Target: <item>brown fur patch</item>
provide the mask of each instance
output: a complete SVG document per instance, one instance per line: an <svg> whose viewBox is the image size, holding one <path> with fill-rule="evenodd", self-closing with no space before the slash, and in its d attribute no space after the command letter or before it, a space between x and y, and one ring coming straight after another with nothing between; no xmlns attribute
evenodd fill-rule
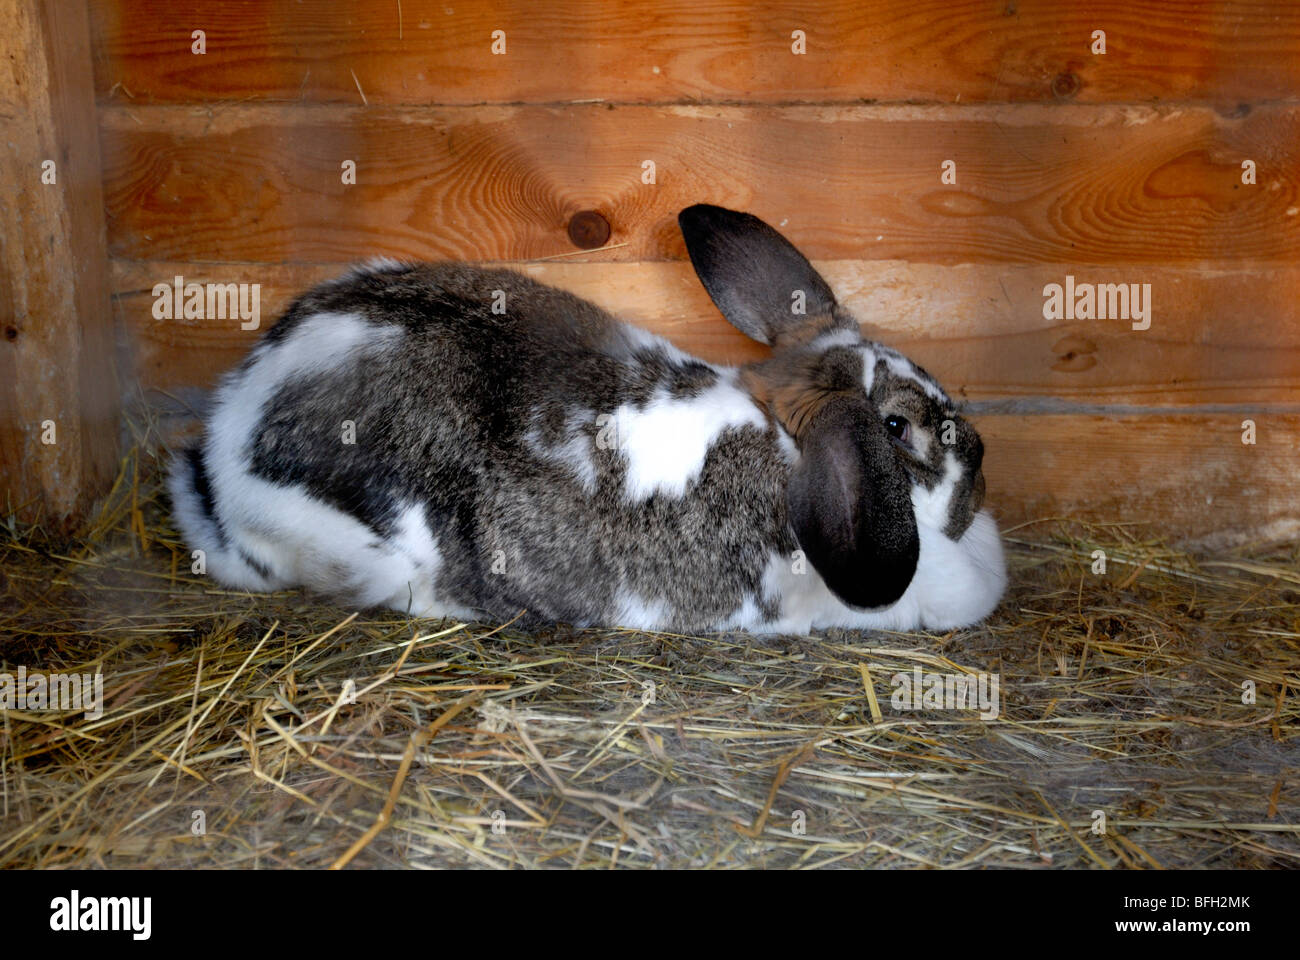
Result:
<svg viewBox="0 0 1300 960"><path fill-rule="evenodd" d="M834 312L824 312L807 316L801 324L784 328L773 337L773 347L778 350L791 350L806 345L822 335L850 327L843 319Z"/></svg>
<svg viewBox="0 0 1300 960"><path fill-rule="evenodd" d="M748 366L741 372L741 382L759 404L765 407L796 441L801 443L805 432L828 401L837 396L861 390L863 372L861 354L850 348L834 348L815 352L796 349L782 350L769 360Z"/></svg>

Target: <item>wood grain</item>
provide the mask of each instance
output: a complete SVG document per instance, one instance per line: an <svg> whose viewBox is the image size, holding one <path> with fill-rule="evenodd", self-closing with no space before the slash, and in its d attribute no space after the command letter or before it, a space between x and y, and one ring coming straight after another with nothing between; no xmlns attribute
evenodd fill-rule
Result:
<svg viewBox="0 0 1300 960"><path fill-rule="evenodd" d="M1149 331L1080 327L1073 334L1041 323L1041 311L1004 310L1002 305L1034 294L1051 271L1045 268L933 267L899 264L825 262L815 264L873 333L899 346L971 400L1066 398L1078 403L1188 403L1185 414L1139 409L1127 415L1051 414L975 415L985 442L990 502L1006 525L1059 517L1145 524L1144 531L1221 546L1254 537L1283 538L1300 533L1300 414L1270 412L1265 403L1296 402L1300 378L1300 327L1255 319L1284 316L1297 279L1296 268L1277 278L1276 302L1258 298L1269 276L1256 270L1233 274L1163 269L1154 273L1156 288L1184 298L1185 311L1155 321ZM233 267L116 262L113 279L123 323L132 331L142 383L177 389L204 384L241 357L258 332L240 332L236 323L153 321L149 288L178 274L193 282L262 282L266 318L306 286L337 274L335 264ZM709 359L741 363L765 352L720 320L686 263L607 264L550 262L512 265L543 281L575 291ZM1042 355L1063 339L1097 342L1100 362L1080 374L1054 371ZM1208 413L1195 406L1208 398L1240 406L1238 413ZM1257 422L1257 444L1241 444L1241 422L1248 417ZM974 331L968 318L983 311L988 323ZM1051 522L1029 532L1038 536L1053 528ZM1213 380L1231 369L1238 379ZM1218 304L1208 316L1197 306Z"/></svg>
<svg viewBox="0 0 1300 960"><path fill-rule="evenodd" d="M1300 83L1300 7L1284 0L1203 3L1195 0L865 0L753 2L746 0L580 0L576 2L403 0L398 2L201 2L197 0L125 0L94 4L99 93L155 103L257 99L361 103L404 104L561 101L594 98L625 102L738 100L763 101L1052 102L1064 96L1083 102L1213 101L1224 104L1294 97ZM489 49L493 30L506 31L506 53L495 57ZM191 54L191 32L206 30L207 54ZM1106 30L1106 55L1091 54L1092 32ZM807 54L792 53L791 32L806 31Z"/></svg>
<svg viewBox="0 0 1300 960"><path fill-rule="evenodd" d="M1300 535L1300 415L1255 415L1256 444L1242 444L1242 414L1100 417L1085 416L988 416L974 420L986 445L985 466L989 502L1004 526L1060 518L1136 524L1143 534L1199 541L1208 548L1220 548L1257 539L1293 541ZM1040 536L1052 528L1049 523L1029 532Z"/></svg>
<svg viewBox="0 0 1300 960"><path fill-rule="evenodd" d="M0 181L6 185L0 209L0 516L18 515L24 519L67 518L84 509L111 479L115 458L119 408L108 281L86 6L52 0L0 0L0 32L9 42L6 68L0 71L0 114L4 114L4 145L0 152ZM54 183L41 181L51 161Z"/></svg>
<svg viewBox="0 0 1300 960"><path fill-rule="evenodd" d="M1042 318L1043 286L1064 281L1065 265L947 267L882 261L817 261L815 265L871 335L902 350L940 378L954 395L978 402L1053 398L1077 404L1192 405L1215 404L1300 405L1300 325L1295 319L1300 298L1300 267L1222 271L1193 268L1141 267L1119 272L1121 276L1152 283L1151 329L1137 331L1125 321L1052 321ZM259 283L264 331L297 294L340 273L339 265L231 265L114 261L112 282L120 319L134 347L135 376L146 390L206 386L241 357L262 331L243 331L235 319L158 320L153 317L153 286L182 275L188 283ZM579 263L553 262L508 264L546 283L567 289L640 326L666 336L684 350L714 362L741 363L762 357L767 349L744 337L720 317L687 262ZM1080 281L1098 277L1080 271Z"/></svg>
<svg viewBox="0 0 1300 960"><path fill-rule="evenodd" d="M809 256L825 259L890 259L919 263L1212 264L1293 264L1300 255L1300 107L1270 107L1227 118L1211 110L1019 105L1005 108L765 107L510 107L403 109L239 105L101 109L110 248L118 259L295 262L348 261L379 253L425 259L519 260L576 252L565 232L570 216L594 208L612 223L611 249L582 255L589 259L634 261L684 257L674 216L685 205L704 200L753 211L783 229ZM943 160L957 164L957 185L940 184ZM1257 184L1241 184L1243 158L1256 163ZM343 184L341 164L357 161L356 185ZM656 183L641 183L642 162L656 163Z"/></svg>
<svg viewBox="0 0 1300 960"><path fill-rule="evenodd" d="M1009 525L1061 517L1151 525L1152 532L1214 545L1300 535L1300 6L1278 2L937 0L523 2L198 3L193 0L139 0L91 4L114 305L139 386L171 394L209 385L259 336L234 320L153 318L154 283L260 283L263 330L299 292L369 255L501 262L579 294L711 361L739 363L765 354L720 318L690 269L674 219L679 208L703 200L754 211L784 231L812 259L867 330L921 362L972 407L985 442L990 504ZM1084 283L1151 283L1152 327L1136 332L1126 320L1044 320L1043 287L1069 275ZM61 388L74 404L89 359L56 323L40 367L0 344L0 378L56 363L81 372ZM577 252L566 234L570 217L595 209L613 226L606 249ZM48 276L48 259L11 292L0 284L0 311ZM791 54L791 30L807 30L808 55ZM1107 54L1089 53L1094 29L1107 31ZM507 55L490 54L495 29L507 31ZM206 30L207 53L191 54L192 30ZM1241 444L1241 422L1255 420L1257 444ZM939 182L943 161L956 162L957 184ZM342 161L356 161L356 185L341 182ZM1241 183L1242 160L1255 162L1257 184ZM642 183L644 161L655 162L656 183ZM13 430L0 436L0 458L15 445Z"/></svg>

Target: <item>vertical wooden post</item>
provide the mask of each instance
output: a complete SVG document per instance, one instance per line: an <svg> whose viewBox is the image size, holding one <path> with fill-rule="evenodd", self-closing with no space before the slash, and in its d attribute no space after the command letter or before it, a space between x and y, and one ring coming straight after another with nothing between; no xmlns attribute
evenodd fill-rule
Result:
<svg viewBox="0 0 1300 960"><path fill-rule="evenodd" d="M0 0L0 209L0 516L67 518L86 508L111 479L116 459L120 397L114 359L113 319L109 292L101 168L87 9L84 0Z"/></svg>

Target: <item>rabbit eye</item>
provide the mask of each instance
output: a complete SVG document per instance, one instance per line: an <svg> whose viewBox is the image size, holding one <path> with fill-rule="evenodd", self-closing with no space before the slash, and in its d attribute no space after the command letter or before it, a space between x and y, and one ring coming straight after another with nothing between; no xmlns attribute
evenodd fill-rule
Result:
<svg viewBox="0 0 1300 960"><path fill-rule="evenodd" d="M909 442L911 431L911 427L910 423L906 418L899 416L891 416L885 419L886 427L891 436L905 443Z"/></svg>

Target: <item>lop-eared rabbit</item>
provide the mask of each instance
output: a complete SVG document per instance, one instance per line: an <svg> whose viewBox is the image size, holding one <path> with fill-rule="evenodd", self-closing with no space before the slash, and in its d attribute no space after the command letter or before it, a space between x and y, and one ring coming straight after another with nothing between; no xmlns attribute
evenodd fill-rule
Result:
<svg viewBox="0 0 1300 960"><path fill-rule="evenodd" d="M707 363L577 297L505 269L378 261L318 287L299 298L217 388L201 441L175 459L170 482L176 520L190 548L205 551L207 572L223 585L260 591L304 586L355 607L387 606L414 616L549 622L678 631L807 632L813 628L947 629L975 623L991 613L1006 584L996 523L983 507L982 440L932 377L891 348L862 339L856 322L805 258L776 231L753 215L697 204L678 215L691 262L715 304L735 328L772 348L771 358L738 368Z"/></svg>

